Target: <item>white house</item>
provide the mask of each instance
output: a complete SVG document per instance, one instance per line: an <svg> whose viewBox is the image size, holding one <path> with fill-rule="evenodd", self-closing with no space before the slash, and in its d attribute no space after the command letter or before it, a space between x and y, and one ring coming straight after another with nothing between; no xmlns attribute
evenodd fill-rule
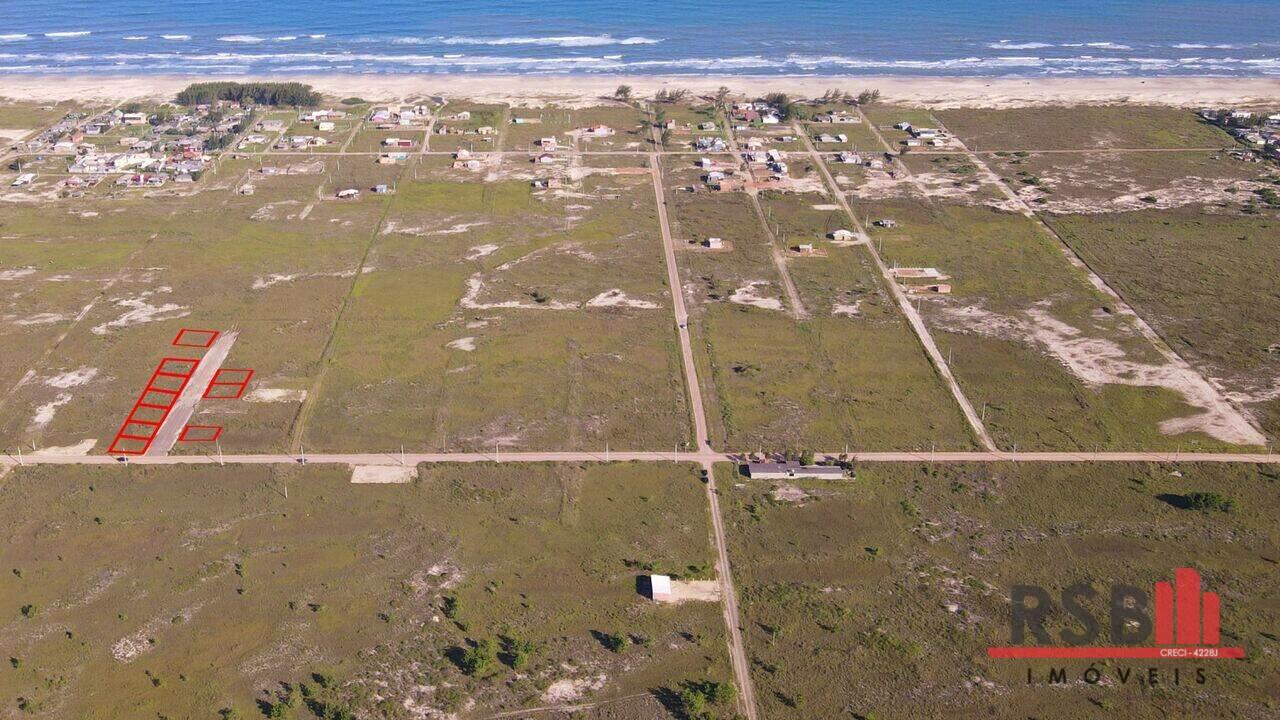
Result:
<svg viewBox="0 0 1280 720"><path fill-rule="evenodd" d="M673 599L671 580L670 576L654 574L650 576L650 597L654 600L668 602Z"/></svg>
<svg viewBox="0 0 1280 720"><path fill-rule="evenodd" d="M337 191L336 197L343 199L354 199L359 197L359 190L354 188L348 188Z"/></svg>
<svg viewBox="0 0 1280 720"><path fill-rule="evenodd" d="M851 241L855 239L856 235L852 231L845 229L838 229L829 234L833 240L840 241Z"/></svg>
<svg viewBox="0 0 1280 720"><path fill-rule="evenodd" d="M709 249L723 249L723 240L718 237L708 237L703 244Z"/></svg>

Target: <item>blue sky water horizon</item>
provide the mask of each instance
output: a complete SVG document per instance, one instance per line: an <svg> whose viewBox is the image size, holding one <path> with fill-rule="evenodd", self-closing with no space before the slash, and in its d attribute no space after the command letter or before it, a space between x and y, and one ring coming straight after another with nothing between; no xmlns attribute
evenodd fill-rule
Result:
<svg viewBox="0 0 1280 720"><path fill-rule="evenodd" d="M108 74L181 73L204 74L365 72L717 74L871 74L1017 76L1217 75L1228 76L1280 75L1280 4L1174 0L1064 0L1054 3L924 0L908 5L869 0L711 3L676 0L660 4L584 0L426 2L407 0L260 3L241 0L138 0L125 4L60 0L32 4L11 0L0 4L0 74Z"/></svg>

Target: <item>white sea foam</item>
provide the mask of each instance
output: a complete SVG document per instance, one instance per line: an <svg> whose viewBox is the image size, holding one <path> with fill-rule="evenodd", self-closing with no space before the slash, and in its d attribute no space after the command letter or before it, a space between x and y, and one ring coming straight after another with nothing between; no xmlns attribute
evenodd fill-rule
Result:
<svg viewBox="0 0 1280 720"><path fill-rule="evenodd" d="M988 48L1001 50L1024 49L1037 49L1054 47L1053 43L1035 42L1026 42L1016 43L1005 40L1002 40L995 43L991 43L987 45Z"/></svg>
<svg viewBox="0 0 1280 720"><path fill-rule="evenodd" d="M276 41L290 41L298 39L296 35L284 35L282 36L278 36L273 39Z"/></svg>
<svg viewBox="0 0 1280 720"><path fill-rule="evenodd" d="M143 35L131 35L123 37L124 40L129 41L138 41L147 40L149 36Z"/></svg>
<svg viewBox="0 0 1280 720"><path fill-rule="evenodd" d="M192 36L185 34L164 34L160 36L162 39L174 41L181 41L190 40Z"/></svg>
<svg viewBox="0 0 1280 720"><path fill-rule="evenodd" d="M48 38L70 38L87 36L91 34L91 31L59 31L57 32L52 32L44 33L44 36Z"/></svg>
<svg viewBox="0 0 1280 720"><path fill-rule="evenodd" d="M0 41L14 41L28 39L30 35L23 33L7 33L5 34L0 34Z"/></svg>
<svg viewBox="0 0 1280 720"><path fill-rule="evenodd" d="M264 42L264 38L251 35L242 35L232 35L219 37L218 40L224 42L236 43L255 44Z"/></svg>
<svg viewBox="0 0 1280 720"><path fill-rule="evenodd" d="M639 36L623 38L615 38L609 35L596 35L588 36L576 35L571 36L479 38L464 36L438 37L428 39L402 38L396 42L407 44L421 44L425 42L436 42L447 45L473 45L496 46L521 45L567 47L583 47L602 46L619 44L624 45L638 45L657 44L663 40Z"/></svg>

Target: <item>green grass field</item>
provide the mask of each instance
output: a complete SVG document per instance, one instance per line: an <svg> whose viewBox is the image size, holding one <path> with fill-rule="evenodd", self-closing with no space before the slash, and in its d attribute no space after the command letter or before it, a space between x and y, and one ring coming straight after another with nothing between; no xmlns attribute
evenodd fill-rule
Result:
<svg viewBox="0 0 1280 720"><path fill-rule="evenodd" d="M507 466L423 467L420 481L407 485L351 485L343 468L47 468L16 471L0 487L6 507L28 507L0 519L9 544L0 590L6 648L0 688L6 715L58 718L213 717L224 707L253 718L304 685L311 694L291 718L326 717L324 708L349 708L364 716L406 719L426 710L475 717L547 703L549 698L608 701L619 717L654 717L685 682L729 679L720 609L716 603L656 604L637 593L637 577L651 567L686 577L705 576L712 557L702 486L693 470L676 466L609 465ZM469 674L459 668L460 654L472 643L494 643L499 653ZM628 636L628 648L610 651L601 638Z"/></svg>
<svg viewBox="0 0 1280 720"><path fill-rule="evenodd" d="M1107 466L1022 464L973 466L860 466L855 481L836 483L805 481L783 494L771 483L741 479L726 465L718 469L752 672L763 715L773 718L1020 717L1271 717L1280 701L1276 683L1276 559L1280 544L1274 523L1276 472L1273 468L1205 466ZM1197 567L1207 588L1223 594L1223 643L1245 647L1244 661L1110 661L1098 666L1111 680L1094 686L1081 680L1086 661L1033 662L1034 685L1026 684L1027 661L988 659L986 647L1009 644L1009 594L1011 584L1038 584L1055 594L1070 583L1085 582L1105 593L1113 581L1149 589L1156 580L1170 580L1178 566ZM1230 512L1178 509L1183 498L1193 492L1219 492L1235 502ZM1050 632L1078 628L1072 617L1061 611L1051 615ZM1049 667L1066 667L1070 683L1050 687L1046 678ZM1135 681L1150 666L1159 667L1159 688ZM1187 682L1196 666L1205 668L1206 683ZM1132 667L1127 686L1116 680L1116 671ZM1184 683L1173 685L1174 667L1180 667Z"/></svg>

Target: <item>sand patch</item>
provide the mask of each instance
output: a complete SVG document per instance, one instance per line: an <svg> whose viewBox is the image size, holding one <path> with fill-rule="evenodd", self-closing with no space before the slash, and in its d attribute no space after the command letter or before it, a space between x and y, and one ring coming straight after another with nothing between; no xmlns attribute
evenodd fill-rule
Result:
<svg viewBox="0 0 1280 720"><path fill-rule="evenodd" d="M250 288L254 290L265 289L281 283L292 282L299 279L318 278L349 278L355 275L354 271L348 270L328 273L288 274L271 274L264 277L255 278ZM372 268L365 268L364 272L372 271Z"/></svg>
<svg viewBox="0 0 1280 720"><path fill-rule="evenodd" d="M486 288L480 272L467 279L467 293L460 299L459 303L462 307L470 309L489 309L514 308L540 310L567 310L578 309L579 305L552 300L541 303L513 300L493 302L481 302L478 298Z"/></svg>
<svg viewBox="0 0 1280 720"><path fill-rule="evenodd" d="M294 389L258 388L251 391L244 397L244 401L262 403L291 402L303 402L307 395L307 390Z"/></svg>
<svg viewBox="0 0 1280 720"><path fill-rule="evenodd" d="M834 204L812 204L812 209L820 211L837 211L841 210L841 206Z"/></svg>
<svg viewBox="0 0 1280 720"><path fill-rule="evenodd" d="M856 302L852 304L848 304L834 303L832 313L835 316L851 317L860 315L860 303Z"/></svg>
<svg viewBox="0 0 1280 720"><path fill-rule="evenodd" d="M721 587L719 582L714 580L682 580L672 579L671 584L671 598L658 601L658 602L677 604L690 601L699 602L719 602L721 597Z"/></svg>
<svg viewBox="0 0 1280 720"><path fill-rule="evenodd" d="M97 440L92 438L86 438L78 443L68 446L53 446L41 448L31 454L35 456L81 456L88 455L96 444Z"/></svg>
<svg viewBox="0 0 1280 720"><path fill-rule="evenodd" d="M596 691L604 687L607 679L605 675L601 674L595 676L578 679L561 679L550 684L542 696L542 702L546 704L561 704L575 701L583 697L586 693Z"/></svg>
<svg viewBox="0 0 1280 720"><path fill-rule="evenodd" d="M610 289L594 297L586 303L586 307L619 307L617 306L648 309L654 309L658 307L656 303L645 300L630 298L621 289Z"/></svg>
<svg viewBox="0 0 1280 720"><path fill-rule="evenodd" d="M58 323L70 319L66 316L58 313L39 313L25 318L21 318L13 321L14 325L25 326L32 326Z"/></svg>
<svg viewBox="0 0 1280 720"><path fill-rule="evenodd" d="M475 260L489 255L500 249L498 245L490 244L486 244L470 248L465 258L467 260Z"/></svg>
<svg viewBox="0 0 1280 720"><path fill-rule="evenodd" d="M1224 442L1245 445L1266 445L1266 439L1227 400L1217 389L1185 363L1171 361L1161 364L1142 363L1131 359L1123 348L1109 339L1086 336L1081 330L1051 316L1045 307L1037 306L1025 310L1025 318L1004 317L977 307L942 309L943 317L968 331L1004 339L1029 340L1044 348L1082 382L1094 389L1109 384L1166 388L1180 394L1188 404L1202 411L1194 415L1166 420L1159 424L1161 432L1170 435L1199 431Z"/></svg>
<svg viewBox="0 0 1280 720"><path fill-rule="evenodd" d="M62 389L67 389L84 385L98 375L98 369L90 367L82 367L77 369L49 377L44 382L46 386Z"/></svg>
<svg viewBox="0 0 1280 720"><path fill-rule="evenodd" d="M52 400L37 407L32 420L32 427L42 427L50 423L54 418L58 409L63 406L71 402L73 398L71 394L67 393L61 393Z"/></svg>
<svg viewBox="0 0 1280 720"><path fill-rule="evenodd" d="M729 298L730 302L743 305L747 305L770 310L782 310L783 306L781 300L777 298L763 297L758 293L757 287L769 285L768 281L752 281L734 291Z"/></svg>
<svg viewBox="0 0 1280 720"><path fill-rule="evenodd" d="M447 348L459 350L466 352L470 352L476 350L475 337L464 337L452 341L446 344Z"/></svg>
<svg viewBox="0 0 1280 720"><path fill-rule="evenodd" d="M351 479L352 484L402 484L412 482L417 476L417 466L385 465L356 465L351 467L353 471Z"/></svg>
<svg viewBox="0 0 1280 720"><path fill-rule="evenodd" d="M772 494L773 499L778 501L796 503L801 503L808 499L810 495L802 489L794 485L783 483L774 488Z"/></svg>
<svg viewBox="0 0 1280 720"><path fill-rule="evenodd" d="M189 308L174 303L152 304L147 300L154 295L163 292L171 292L170 288L165 287L152 291L145 291L132 298L118 298L113 301L114 306L128 309L117 318L93 327L90 331L98 335L105 335L113 330L126 328L135 325L184 317L190 314Z"/></svg>
<svg viewBox="0 0 1280 720"><path fill-rule="evenodd" d="M36 269L32 267L21 268L8 270L0 270L0 281L5 281L18 279L29 276L35 273Z"/></svg>
<svg viewBox="0 0 1280 720"><path fill-rule="evenodd" d="M195 605L181 610L174 614L155 618L151 620L136 632L119 640L111 646L111 653L113 658L122 663L127 664L138 657L151 651L154 646L153 637L162 629L173 624L173 618L181 616L183 625L188 623L200 609L201 605Z"/></svg>

